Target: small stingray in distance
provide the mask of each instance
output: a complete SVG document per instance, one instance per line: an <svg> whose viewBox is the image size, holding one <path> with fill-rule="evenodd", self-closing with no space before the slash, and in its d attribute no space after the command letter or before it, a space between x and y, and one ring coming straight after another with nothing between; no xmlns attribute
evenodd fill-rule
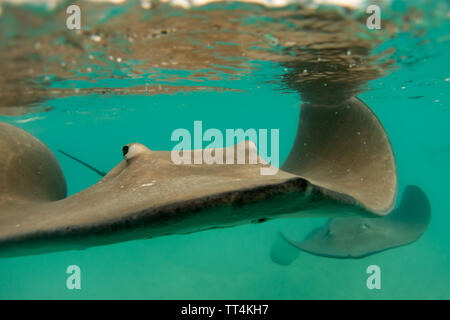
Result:
<svg viewBox="0 0 450 320"><path fill-rule="evenodd" d="M389 249L410 244L419 238L425 231L430 221L431 209L429 200L424 192L418 186L406 186L401 203L391 214L380 218L363 218L359 217L345 218L332 218L323 226L315 229L301 242L290 240L281 232L271 248L271 257L273 261L281 265L288 265L298 257L298 249L315 255L333 258L361 258Z"/></svg>

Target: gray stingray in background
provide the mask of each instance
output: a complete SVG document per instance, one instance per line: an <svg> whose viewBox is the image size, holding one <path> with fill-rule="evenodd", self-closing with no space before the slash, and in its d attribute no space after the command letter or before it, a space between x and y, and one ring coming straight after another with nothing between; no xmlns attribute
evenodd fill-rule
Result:
<svg viewBox="0 0 450 320"><path fill-rule="evenodd" d="M280 217L307 217L315 216L330 217L354 215L367 217L387 215L394 207L397 194L397 177L395 161L390 142L384 129L374 113L358 98L354 97L332 105L302 104L297 135L287 160L274 175L261 175L261 169L270 167L257 154L256 144L246 141L224 149L209 149L212 153L225 156L228 152L234 152L235 164L174 164L170 151L154 151L136 142L122 147L123 160L94 185L68 197L64 175L54 155L46 145L26 131L4 122L0 122L0 255L5 257L36 254L65 250L77 250L124 241L176 234L182 234L215 228L230 227L247 223L257 223ZM238 150L244 150L246 159L251 153L257 156L257 163L236 164ZM191 155L202 150L187 150Z"/></svg>
<svg viewBox="0 0 450 320"><path fill-rule="evenodd" d="M430 203L425 193L418 186L406 186L400 205L390 215L379 218L363 218L359 217L345 218L332 218L323 226L315 229L307 235L304 241L299 242L288 239L281 231L271 248L271 257L274 262L283 265L288 265L297 258L299 250L315 255L333 258L362 258L382 251L409 244L415 241L425 232L430 220L431 210Z"/></svg>

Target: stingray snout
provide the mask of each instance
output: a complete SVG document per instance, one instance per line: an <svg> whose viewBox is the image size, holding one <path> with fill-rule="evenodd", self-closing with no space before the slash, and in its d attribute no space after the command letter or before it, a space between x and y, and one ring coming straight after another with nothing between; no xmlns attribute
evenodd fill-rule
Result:
<svg viewBox="0 0 450 320"><path fill-rule="evenodd" d="M145 146L139 143L132 143L126 145L122 147L122 151L124 159L125 160L129 160L134 158L139 155L151 152L151 150Z"/></svg>

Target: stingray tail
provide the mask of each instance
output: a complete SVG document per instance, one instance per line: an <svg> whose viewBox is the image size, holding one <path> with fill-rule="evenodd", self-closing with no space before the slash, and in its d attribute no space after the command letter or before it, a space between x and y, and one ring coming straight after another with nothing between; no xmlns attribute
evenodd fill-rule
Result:
<svg viewBox="0 0 450 320"><path fill-rule="evenodd" d="M59 152L77 162L81 164L89 169L93 171L102 177L106 176L106 172L99 170L85 162L61 150L58 150Z"/></svg>

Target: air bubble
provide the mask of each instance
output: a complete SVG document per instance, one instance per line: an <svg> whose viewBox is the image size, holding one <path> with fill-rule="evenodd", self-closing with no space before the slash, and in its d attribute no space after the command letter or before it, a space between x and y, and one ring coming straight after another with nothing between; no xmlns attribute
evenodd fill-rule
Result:
<svg viewBox="0 0 450 320"><path fill-rule="evenodd" d="M97 35L91 35L90 39L91 37L91 41L92 40L95 42L100 42L102 40L101 36Z"/></svg>
<svg viewBox="0 0 450 320"><path fill-rule="evenodd" d="M141 0L141 7L144 9L148 10L152 8L152 4L150 0Z"/></svg>

